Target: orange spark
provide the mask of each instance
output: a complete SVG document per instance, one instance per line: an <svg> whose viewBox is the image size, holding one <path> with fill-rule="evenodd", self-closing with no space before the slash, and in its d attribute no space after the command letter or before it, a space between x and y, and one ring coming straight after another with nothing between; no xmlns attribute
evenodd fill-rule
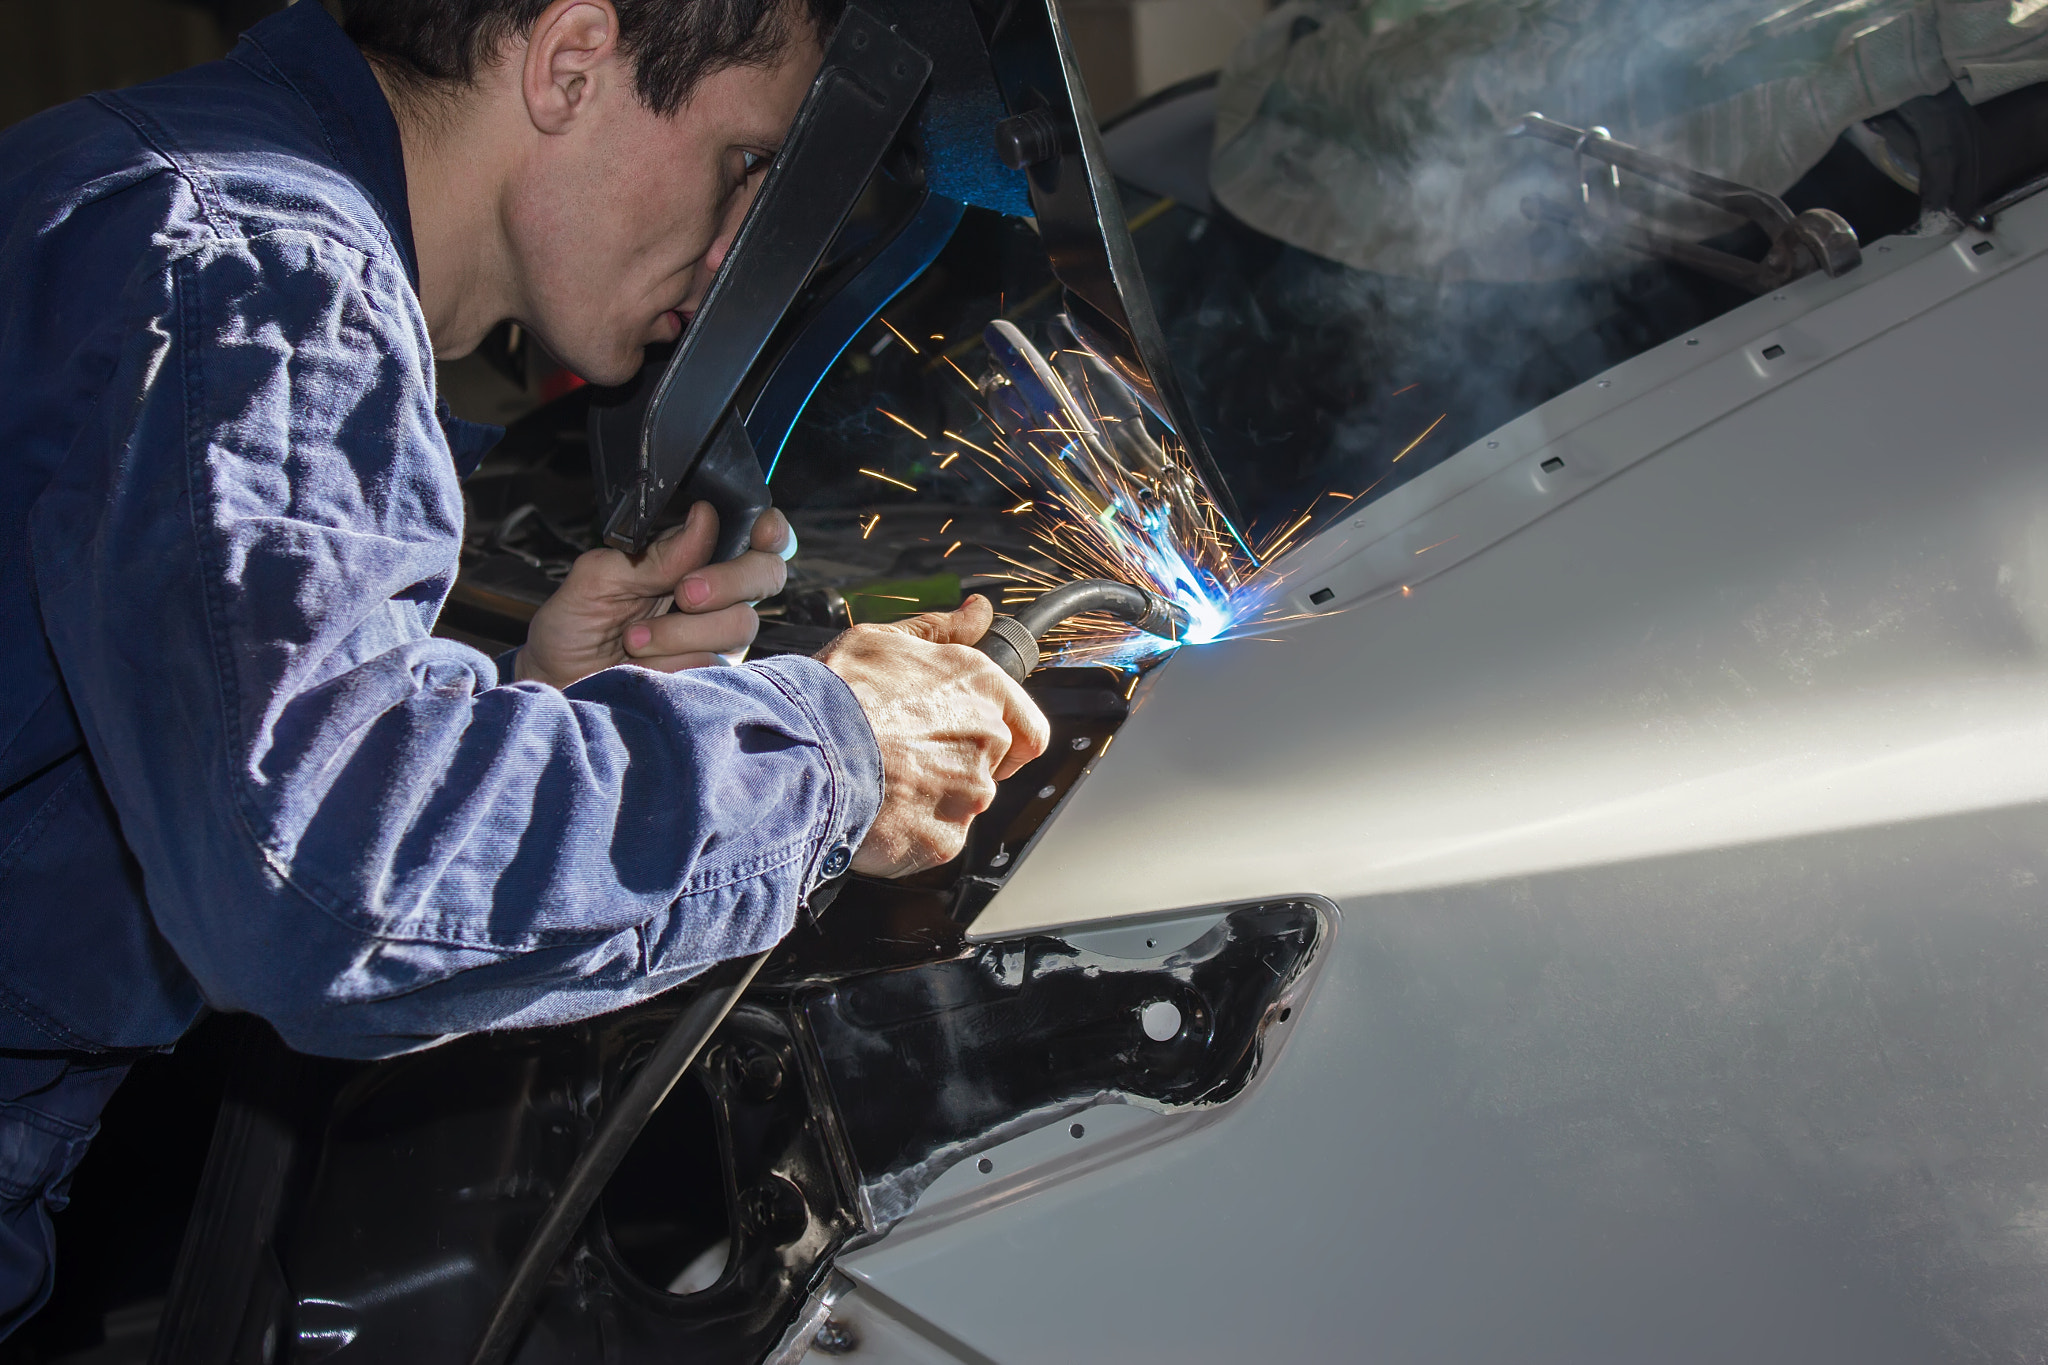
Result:
<svg viewBox="0 0 2048 1365"><path fill-rule="evenodd" d="M1447 413L1441 415L1426 429L1398 454L1394 458L1390 463L1396 463L1422 443L1447 417Z"/></svg>
<svg viewBox="0 0 2048 1365"><path fill-rule="evenodd" d="M949 429L942 430L942 436L952 439L993 459L997 458L994 454L958 433Z"/></svg>
<svg viewBox="0 0 2048 1365"><path fill-rule="evenodd" d="M878 316L878 320L904 345L914 354L921 354L918 348L902 333L885 319Z"/></svg>
<svg viewBox="0 0 2048 1365"><path fill-rule="evenodd" d="M887 418L910 431L922 440L930 440L926 435L904 419L886 410L878 408L874 409Z"/></svg>

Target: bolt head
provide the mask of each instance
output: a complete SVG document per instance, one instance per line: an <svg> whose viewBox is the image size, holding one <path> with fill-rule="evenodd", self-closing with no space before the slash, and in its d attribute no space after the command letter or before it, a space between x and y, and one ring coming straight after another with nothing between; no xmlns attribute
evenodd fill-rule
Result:
<svg viewBox="0 0 2048 1365"><path fill-rule="evenodd" d="M842 1355L852 1353L859 1346L859 1339L850 1324L835 1318L829 1320L819 1328L812 1341L812 1348L823 1355Z"/></svg>

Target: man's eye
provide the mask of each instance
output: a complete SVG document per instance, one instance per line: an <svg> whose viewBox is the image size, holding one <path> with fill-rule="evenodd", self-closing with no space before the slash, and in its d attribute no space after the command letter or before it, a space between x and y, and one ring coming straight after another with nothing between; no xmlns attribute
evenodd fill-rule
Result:
<svg viewBox="0 0 2048 1365"><path fill-rule="evenodd" d="M770 158L760 153L751 151L742 151L742 158L743 174L750 175L767 164Z"/></svg>

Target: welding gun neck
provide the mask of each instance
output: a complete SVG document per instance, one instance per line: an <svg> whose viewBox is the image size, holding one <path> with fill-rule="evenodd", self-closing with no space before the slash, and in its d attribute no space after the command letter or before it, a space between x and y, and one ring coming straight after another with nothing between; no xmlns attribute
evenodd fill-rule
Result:
<svg viewBox="0 0 2048 1365"><path fill-rule="evenodd" d="M1169 640L1181 640L1189 625L1186 609L1158 595L1129 584L1103 579L1086 579L1044 593L1012 616L999 616L977 647L1019 682L1037 667L1040 659L1039 640L1054 626L1073 616L1089 613L1104 613L1130 623L1138 629Z"/></svg>

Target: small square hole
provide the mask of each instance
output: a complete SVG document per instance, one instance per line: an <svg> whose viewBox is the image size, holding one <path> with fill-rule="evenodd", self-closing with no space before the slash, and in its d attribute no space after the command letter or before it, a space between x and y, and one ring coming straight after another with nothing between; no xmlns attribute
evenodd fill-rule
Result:
<svg viewBox="0 0 2048 1365"><path fill-rule="evenodd" d="M1554 473L1564 467L1564 461L1558 457L1550 457L1542 462L1540 468L1544 473Z"/></svg>
<svg viewBox="0 0 2048 1365"><path fill-rule="evenodd" d="M1778 344L1773 344L1763 349L1761 354L1765 360L1775 360L1785 354L1785 348Z"/></svg>
<svg viewBox="0 0 2048 1365"><path fill-rule="evenodd" d="M1989 240L1982 240L1973 244L1971 248L1973 254L1981 256L1990 252L1994 249L1994 243Z"/></svg>
<svg viewBox="0 0 2048 1365"><path fill-rule="evenodd" d="M1312 592L1309 600L1316 605L1322 605L1333 599L1335 590L1325 587Z"/></svg>

